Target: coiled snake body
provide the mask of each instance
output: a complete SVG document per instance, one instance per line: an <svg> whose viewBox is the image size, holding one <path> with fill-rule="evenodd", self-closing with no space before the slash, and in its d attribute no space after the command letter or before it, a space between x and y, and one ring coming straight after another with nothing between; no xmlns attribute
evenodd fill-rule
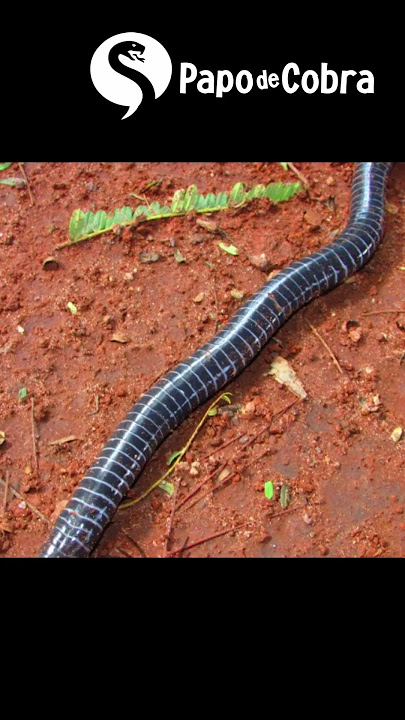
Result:
<svg viewBox="0 0 405 720"><path fill-rule="evenodd" d="M387 177L393 163L357 163L352 186L350 215L348 223L338 239L323 249L293 263L270 280L241 307L230 320L212 339L174 369L170 371L140 398L117 428L59 516L49 538L40 550L39 557L87 557L97 543L120 503L141 472L155 450L171 431L177 426L197 407L209 399L245 368L286 320L309 301L333 288L364 266L376 250L382 238L385 213L385 193Z"/></svg>

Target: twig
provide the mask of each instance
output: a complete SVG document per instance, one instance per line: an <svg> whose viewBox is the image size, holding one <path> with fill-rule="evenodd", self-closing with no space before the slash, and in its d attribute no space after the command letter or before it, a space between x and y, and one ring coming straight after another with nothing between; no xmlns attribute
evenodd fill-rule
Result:
<svg viewBox="0 0 405 720"><path fill-rule="evenodd" d="M226 466L227 464L225 461L221 466L210 473L207 478L206 478L201 482L184 498L178 503L175 509L176 511L179 509L190 499L208 482L217 475L219 475Z"/></svg>
<svg viewBox="0 0 405 720"><path fill-rule="evenodd" d="M216 330L217 332L219 328L221 323L220 324L219 314L220 314L218 297L216 283L216 274L214 270L213 279L213 283L215 302L217 319L216 322Z"/></svg>
<svg viewBox="0 0 405 720"><path fill-rule="evenodd" d="M142 548L134 539L124 528L120 528L120 530L130 541L136 548L142 557L147 558L146 554Z"/></svg>
<svg viewBox="0 0 405 720"><path fill-rule="evenodd" d="M240 472L232 471L215 487L209 489L206 493L199 497L191 504L185 510L189 510L206 497L215 491L220 489L224 486L238 474L239 476Z"/></svg>
<svg viewBox="0 0 405 720"><path fill-rule="evenodd" d="M405 309L391 309L387 310L383 310L367 312L363 313L363 316L368 316L382 314L388 314L397 313L401 314L405 313Z"/></svg>
<svg viewBox="0 0 405 720"><path fill-rule="evenodd" d="M88 413L86 414L89 416L97 414L99 411L99 396L97 395L95 395L95 397L96 403L95 401L96 408L95 410Z"/></svg>
<svg viewBox="0 0 405 720"><path fill-rule="evenodd" d="M27 189L30 197L31 205L31 206L34 205L34 200L30 187L29 183L28 178L23 167L23 163L18 163L20 170L25 180L27 185Z"/></svg>
<svg viewBox="0 0 405 720"><path fill-rule="evenodd" d="M232 444L242 437L246 435L246 432L242 432L234 437L230 439L230 440L211 451L206 455L200 459L200 463L204 462L215 454Z"/></svg>
<svg viewBox="0 0 405 720"><path fill-rule="evenodd" d="M119 546L117 546L117 550L126 557L132 559L134 559L133 556L128 553L122 548Z"/></svg>
<svg viewBox="0 0 405 720"><path fill-rule="evenodd" d="M181 547L168 553L167 557L173 556L179 553L193 548L204 543L227 534L231 532L241 528L243 524L236 526L232 527L220 532L201 539L189 544Z"/></svg>
<svg viewBox="0 0 405 720"><path fill-rule="evenodd" d="M344 374L342 369L336 357L330 348L322 337L312 324L306 319L303 319L325 348L332 359L333 362L341 374Z"/></svg>
<svg viewBox="0 0 405 720"><path fill-rule="evenodd" d="M24 502L30 509L34 513L39 516L42 520L52 526L52 521L41 512L21 494L11 485L9 485L8 488L17 498ZM6 482L0 477L0 484L6 487Z"/></svg>
<svg viewBox="0 0 405 720"><path fill-rule="evenodd" d="M176 508L176 501L180 480L179 476L176 481L174 492L173 494L172 507L169 523L168 530L166 537L165 548L165 556L167 556L170 541L172 532L173 519Z"/></svg>
<svg viewBox="0 0 405 720"><path fill-rule="evenodd" d="M300 181L303 183L304 189L309 190L310 186L308 181L302 173L297 169L293 163L287 163L287 165L292 172L296 174Z"/></svg>
<svg viewBox="0 0 405 720"><path fill-rule="evenodd" d="M256 441L266 430L270 430L272 424L275 419L280 417L286 413L289 409L302 401L302 399L298 398L291 403L287 406L273 415L269 423L263 428L244 445L243 449L248 447Z"/></svg>
<svg viewBox="0 0 405 720"><path fill-rule="evenodd" d="M31 400L31 410L32 432L32 441L33 445L34 463L36 473L38 474L38 457L36 439L35 428L34 405L34 398L32 395Z"/></svg>
<svg viewBox="0 0 405 720"><path fill-rule="evenodd" d="M5 489L3 501L3 515L7 514L6 513L7 502L9 485L9 471L6 471L6 473L5 478L6 476L5 485Z"/></svg>
<svg viewBox="0 0 405 720"><path fill-rule="evenodd" d="M302 504L300 505L295 505L291 507L285 509L279 512L275 513L267 518L271 521L274 518L280 517L286 514L287 513L293 512L303 507Z"/></svg>

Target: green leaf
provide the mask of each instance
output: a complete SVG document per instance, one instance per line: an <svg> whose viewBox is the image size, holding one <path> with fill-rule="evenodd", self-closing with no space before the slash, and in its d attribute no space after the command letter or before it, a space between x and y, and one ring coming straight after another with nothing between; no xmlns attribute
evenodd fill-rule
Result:
<svg viewBox="0 0 405 720"><path fill-rule="evenodd" d="M0 171L6 170L7 168L11 166L12 163L10 162L6 162L4 163L0 163Z"/></svg>
<svg viewBox="0 0 405 720"><path fill-rule="evenodd" d="M84 216L83 211L79 209L75 209L73 213L70 220L69 229L69 237L74 240L76 240L80 237L81 233L82 223Z"/></svg>
<svg viewBox="0 0 405 720"><path fill-rule="evenodd" d="M26 399L28 392L26 387L24 387L20 389L18 393L18 398L19 402L23 402Z"/></svg>
<svg viewBox="0 0 405 720"><path fill-rule="evenodd" d="M208 411L207 415L211 417L212 416L216 416L218 414L218 410L215 406L214 408L212 408Z"/></svg>
<svg viewBox="0 0 405 720"><path fill-rule="evenodd" d="M70 311L73 314L77 314L78 310L76 306L71 302L69 301L66 306Z"/></svg>
<svg viewBox="0 0 405 720"><path fill-rule="evenodd" d="M131 221L133 217L133 213L130 207L126 206L126 207L121 208L114 211L112 219L112 225L121 225Z"/></svg>
<svg viewBox="0 0 405 720"><path fill-rule="evenodd" d="M270 500L273 498L274 494L274 485L272 481L266 481L264 485L264 492L266 499Z"/></svg>
<svg viewBox="0 0 405 720"><path fill-rule="evenodd" d="M169 466L173 463L175 459L181 455L183 451L181 450L179 451L175 451L169 458L167 462L168 467Z"/></svg>
<svg viewBox="0 0 405 720"><path fill-rule="evenodd" d="M238 250L235 246L231 245L226 245L222 242L219 242L218 245L222 250L231 255L235 256L239 255L239 251Z"/></svg>
<svg viewBox="0 0 405 720"><path fill-rule="evenodd" d="M234 206L239 204L245 200L246 193L244 189L245 184L242 182L238 182L240 183L236 183L231 192L230 197L230 205Z"/></svg>
<svg viewBox="0 0 405 720"><path fill-rule="evenodd" d="M283 509L286 509L290 503L290 489L288 485L289 484L285 484L281 487L280 496L280 504Z"/></svg>
<svg viewBox="0 0 405 720"><path fill-rule="evenodd" d="M185 194L183 204L183 211L188 212L195 208L195 203L198 193L196 185L190 185Z"/></svg>
<svg viewBox="0 0 405 720"><path fill-rule="evenodd" d="M287 183L277 182L279 183L272 183L268 184L265 190L265 196L269 199L274 202L283 202L289 199L298 193L301 188L301 184L299 182Z"/></svg>
<svg viewBox="0 0 405 720"><path fill-rule="evenodd" d="M173 495L174 491L174 485L166 480L163 480L159 485L159 487L171 496Z"/></svg>
<svg viewBox="0 0 405 720"><path fill-rule="evenodd" d="M172 206L171 208L173 213L182 212L183 212L184 202L186 194L186 191L183 189L176 191L173 196L172 202Z"/></svg>
<svg viewBox="0 0 405 720"><path fill-rule="evenodd" d="M286 171L288 170L288 163L280 163L280 164L285 172Z"/></svg>

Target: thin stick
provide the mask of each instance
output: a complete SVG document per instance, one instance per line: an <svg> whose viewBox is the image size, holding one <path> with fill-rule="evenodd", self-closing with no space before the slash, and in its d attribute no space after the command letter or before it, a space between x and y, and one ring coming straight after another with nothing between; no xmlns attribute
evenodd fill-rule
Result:
<svg viewBox="0 0 405 720"><path fill-rule="evenodd" d="M130 541L136 548L142 557L147 558L146 554L142 548L134 539L124 528L120 528L120 530Z"/></svg>
<svg viewBox="0 0 405 720"><path fill-rule="evenodd" d="M34 205L34 199L32 194L27 176L23 167L23 163L18 163L21 173L22 173L27 185L27 189L30 197L31 202L31 206Z"/></svg>
<svg viewBox="0 0 405 720"><path fill-rule="evenodd" d="M189 510L206 497L215 491L220 489L224 486L240 472L232 471L216 486L210 489L205 493L201 496L197 498L194 502L187 507L186 510Z"/></svg>
<svg viewBox="0 0 405 720"><path fill-rule="evenodd" d="M168 553L167 557L173 556L179 553L193 548L197 546L219 537L223 536L242 527L242 525L237 525L239 526L234 526L218 533L209 536L196 541L185 546L179 548Z"/></svg>
<svg viewBox="0 0 405 720"><path fill-rule="evenodd" d="M119 546L117 546L117 550L123 555L128 558L133 559L134 559L133 556L128 553L122 548Z"/></svg>
<svg viewBox="0 0 405 720"><path fill-rule="evenodd" d="M202 481L184 498L178 503L175 509L177 510L181 507L190 499L208 482L217 475L219 475L226 466L227 464L225 461L221 466L210 473L207 478Z"/></svg>
<svg viewBox="0 0 405 720"><path fill-rule="evenodd" d="M5 476L6 478L5 485L5 489L3 501L3 515L7 514L6 513L7 502L9 485L9 471L7 471Z"/></svg>
<svg viewBox="0 0 405 720"><path fill-rule="evenodd" d="M363 313L363 316L367 316L383 314L388 314L397 313L401 314L405 313L405 309L392 309L387 310L383 310L367 312Z"/></svg>
<svg viewBox="0 0 405 720"><path fill-rule="evenodd" d="M312 324L306 319L303 319L325 348L332 359L333 362L341 374L344 374L342 369L336 357L330 348L322 337Z"/></svg>
<svg viewBox="0 0 405 720"><path fill-rule="evenodd" d="M216 320L216 330L217 332L221 323L219 318L220 314L218 297L216 283L216 273L214 270L213 277L213 285L215 301L217 319Z"/></svg>
<svg viewBox="0 0 405 720"><path fill-rule="evenodd" d="M273 415L269 423L263 428L244 445L243 448L247 448L261 436L266 430L270 430L272 424L275 419L280 417L286 413L290 408L303 401L299 397L287 406Z"/></svg>
<svg viewBox="0 0 405 720"><path fill-rule="evenodd" d="M305 189L308 190L310 186L308 181L302 173L295 167L293 163L287 163L287 165L292 172L296 174L299 179L303 184Z"/></svg>
<svg viewBox="0 0 405 720"><path fill-rule="evenodd" d="M31 400L31 411L32 433L33 452L34 456L34 464L36 473L38 473L38 457L36 439L35 428L34 405L34 398L32 395Z"/></svg>
<svg viewBox="0 0 405 720"><path fill-rule="evenodd" d="M99 395L95 395L95 404L96 408L95 410L88 413L86 414L89 416L96 414L99 412Z"/></svg>
<svg viewBox="0 0 405 720"><path fill-rule="evenodd" d="M175 487L173 495L172 508L169 522L168 531L166 536L165 549L165 556L167 556L168 552L169 545L171 538L174 514L176 509L176 501L180 480L179 476L176 481Z"/></svg>
<svg viewBox="0 0 405 720"><path fill-rule="evenodd" d="M204 462L215 454L219 452L235 442L242 437L246 435L246 432L242 432L212 451L200 459L200 463Z"/></svg>
<svg viewBox="0 0 405 720"><path fill-rule="evenodd" d="M31 503L11 485L9 485L8 488L16 497L26 503L30 510L38 516L45 522L50 525L52 525L52 521L38 510L35 506ZM6 487L6 482L0 477L0 484Z"/></svg>

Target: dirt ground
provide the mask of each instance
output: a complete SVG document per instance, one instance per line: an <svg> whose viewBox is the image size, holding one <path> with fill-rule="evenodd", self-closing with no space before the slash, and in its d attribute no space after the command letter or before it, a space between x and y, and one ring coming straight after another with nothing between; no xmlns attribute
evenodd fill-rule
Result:
<svg viewBox="0 0 405 720"><path fill-rule="evenodd" d="M55 246L68 239L69 218L76 208L95 211L140 203L129 194L146 195L148 201L168 202L176 190L196 183L201 193L229 191L238 180L251 185L298 178L275 163L33 163L24 164L30 190L0 185L0 427L0 556L35 557L56 517L114 429L145 389L205 342L264 281L269 273L330 242L347 222L354 163L294 163L309 183L309 190L276 207L264 199L211 217L219 226L216 234L201 215L147 222L134 229L109 233L58 251ZM405 309L404 300L405 164L395 165L389 180L386 234L380 249L365 269L291 318L244 373L227 387L233 403L206 421L170 482L178 489L175 498L158 487L139 503L117 512L91 557L354 557L399 557L404 555L405 525L405 439L392 440L394 428L405 428ZM169 456L185 445L210 403L196 410L159 448L128 497L137 498L165 472ZM286 359L302 382L308 397L301 402L267 373L276 355ZM219 241L236 244L240 255L231 256L219 248ZM22 174L16 162L0 178ZM266 498L263 485L273 482L273 498ZM42 265L48 256L57 257L58 265ZM201 488L182 505L182 501L205 481ZM74 315L66 304L77 306Z"/></svg>

